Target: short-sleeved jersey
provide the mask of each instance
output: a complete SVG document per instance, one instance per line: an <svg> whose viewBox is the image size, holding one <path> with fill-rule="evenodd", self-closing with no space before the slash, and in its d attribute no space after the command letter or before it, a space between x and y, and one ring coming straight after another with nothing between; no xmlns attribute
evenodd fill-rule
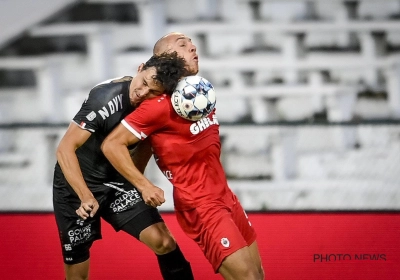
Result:
<svg viewBox="0 0 400 280"><path fill-rule="evenodd" d="M124 117L135 109L131 104L129 96L129 89L132 78L128 76L106 81L94 87L90 92L79 111L73 119L73 123L90 132L91 136L83 145L76 150L76 154L85 180L88 184L100 184L114 180L119 176L118 173L109 162L101 151L101 145L106 136L110 133L115 126L119 124ZM56 168L61 172L60 167L57 162ZM95 190L91 189L92 192L101 190Z"/></svg>
<svg viewBox="0 0 400 280"><path fill-rule="evenodd" d="M122 124L141 140L149 137L157 165L174 186L174 199L175 209L180 210L192 209L209 201L226 195L231 192L227 184L226 177L220 159L221 146L219 134L219 124L214 110L209 116L195 122L186 120L178 116L172 107L170 96L162 95L145 101L122 121Z"/></svg>

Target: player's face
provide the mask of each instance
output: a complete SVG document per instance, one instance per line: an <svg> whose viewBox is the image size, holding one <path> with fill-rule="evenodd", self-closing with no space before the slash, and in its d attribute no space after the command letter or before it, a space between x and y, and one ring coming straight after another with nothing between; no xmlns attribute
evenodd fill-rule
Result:
<svg viewBox="0 0 400 280"><path fill-rule="evenodd" d="M193 44L191 39L183 34L178 33L176 34L170 35L168 42L170 52L171 51L177 51L178 55L184 58L186 62L187 70L193 75L197 74L199 70L198 62L199 60L198 58L196 46Z"/></svg>
<svg viewBox="0 0 400 280"><path fill-rule="evenodd" d="M135 106L139 105L143 101L150 98L160 95L164 92L164 88L153 78L156 74L156 70L153 66L144 70L139 71L136 76L132 79L130 87L130 97L131 103Z"/></svg>

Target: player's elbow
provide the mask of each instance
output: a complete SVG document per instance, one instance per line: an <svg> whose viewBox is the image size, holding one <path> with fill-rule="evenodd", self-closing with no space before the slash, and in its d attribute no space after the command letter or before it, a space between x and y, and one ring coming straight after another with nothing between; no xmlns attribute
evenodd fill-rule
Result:
<svg viewBox="0 0 400 280"><path fill-rule="evenodd" d="M106 139L105 139L101 145L101 149L103 153L106 157L109 157L111 155L112 149L113 144L112 141L110 141Z"/></svg>
<svg viewBox="0 0 400 280"><path fill-rule="evenodd" d="M101 145L101 149L104 155L107 155L109 150L109 141L105 140L104 140Z"/></svg>
<svg viewBox="0 0 400 280"><path fill-rule="evenodd" d="M65 158L67 157L68 151L68 150L65 144L61 143L60 143L56 150L56 158L58 162L59 160L59 162Z"/></svg>
<svg viewBox="0 0 400 280"><path fill-rule="evenodd" d="M61 148L59 145L56 150L56 153L55 153L57 160L61 160L60 159L63 153Z"/></svg>

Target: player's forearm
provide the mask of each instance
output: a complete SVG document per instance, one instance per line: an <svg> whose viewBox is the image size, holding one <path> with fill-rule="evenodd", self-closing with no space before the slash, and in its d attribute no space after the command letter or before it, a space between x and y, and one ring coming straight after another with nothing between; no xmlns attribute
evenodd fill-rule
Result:
<svg viewBox="0 0 400 280"><path fill-rule="evenodd" d="M93 195L87 186L84 180L80 167L79 162L76 156L75 151L69 151L61 149L58 149L56 154L58 162L61 168L66 179L81 200L82 200L86 197L93 196Z"/></svg>
<svg viewBox="0 0 400 280"><path fill-rule="evenodd" d="M143 174L144 174L145 169L152 155L152 152L151 147L148 141L141 141L138 145L134 150L130 152L131 157L137 169Z"/></svg>
<svg viewBox="0 0 400 280"><path fill-rule="evenodd" d="M127 146L123 144L105 140L102 145L102 151L106 157L117 171L123 176L141 192L148 187L153 187L153 185L138 169L133 162Z"/></svg>

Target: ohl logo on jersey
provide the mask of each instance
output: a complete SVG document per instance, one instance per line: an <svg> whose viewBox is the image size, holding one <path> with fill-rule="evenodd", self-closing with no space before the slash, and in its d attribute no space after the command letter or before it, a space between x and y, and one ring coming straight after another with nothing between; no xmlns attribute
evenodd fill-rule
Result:
<svg viewBox="0 0 400 280"><path fill-rule="evenodd" d="M212 115L212 120L208 117L203 118L198 121L194 123L190 126L190 131L193 135L197 135L198 134L212 125L219 125L216 115L214 115L216 114Z"/></svg>

